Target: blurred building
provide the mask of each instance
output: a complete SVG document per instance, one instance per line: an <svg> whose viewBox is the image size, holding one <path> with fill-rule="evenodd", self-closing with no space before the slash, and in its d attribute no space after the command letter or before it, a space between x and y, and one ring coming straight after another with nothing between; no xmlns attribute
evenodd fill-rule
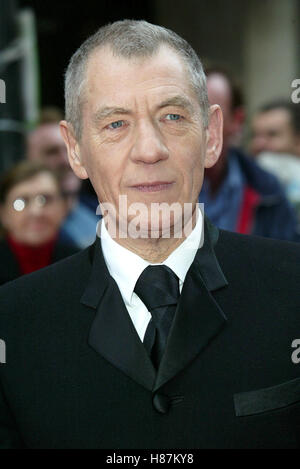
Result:
<svg viewBox="0 0 300 469"><path fill-rule="evenodd" d="M0 171L8 167L11 162L17 161L21 156L24 146L24 107L22 97L21 66L22 68L21 59L22 53L18 36L18 23L17 18L18 10L15 0L0 0L0 78L6 89L1 89L6 93L1 96L0 107Z"/></svg>
<svg viewBox="0 0 300 469"><path fill-rule="evenodd" d="M290 98L292 92L291 83L296 78L300 78L300 2L296 0L249 0L245 1L235 0L166 0L155 0L155 9L156 21L160 24L174 30L187 39L197 51L201 58L206 60L208 65L212 63L223 64L233 72L241 82L245 93L246 104L249 116L256 110L259 105L279 97Z"/></svg>
<svg viewBox="0 0 300 469"><path fill-rule="evenodd" d="M177 32L188 40L204 61L206 65L223 64L232 71L241 83L245 93L247 115L251 118L253 112L262 104L279 97L290 98L292 91L291 84L293 80L300 77L300 0L213 0L135 0L59 0L43 2L39 0L0 0L0 80L2 71L3 52L12 42L20 27L27 32L31 27L31 33L27 37L27 61L23 68L27 68L26 76L31 78L24 81L24 76L17 71L18 64L12 62L10 72L14 78L9 79L8 93L9 105L13 106L12 102L17 103L12 119L18 121L32 122L37 101L39 106L56 106L63 107L63 74L71 55L86 37L103 24L125 18L142 19L165 26ZM19 152L14 149L7 152L0 151L0 170ZM18 21L12 15L13 10L20 14L26 8L27 14L19 16ZM30 55L30 51L35 49L35 37L36 33L37 55L38 59L34 61L34 53ZM10 145L15 145L20 134L16 131ZM8 104L0 104L0 116L8 108ZM6 140L10 139L8 130L5 135ZM24 95L24 82L28 84ZM20 92L20 75L23 90ZM32 72L36 68L37 73Z"/></svg>

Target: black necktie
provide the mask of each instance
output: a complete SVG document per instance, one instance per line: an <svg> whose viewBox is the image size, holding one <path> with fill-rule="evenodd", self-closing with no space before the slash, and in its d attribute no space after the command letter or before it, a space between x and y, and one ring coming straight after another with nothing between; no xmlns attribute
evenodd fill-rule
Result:
<svg viewBox="0 0 300 469"><path fill-rule="evenodd" d="M135 292L143 302L152 316L146 331L143 343L156 369L157 369L165 349L168 335L174 316L179 296L179 285L178 278L174 272L166 266L148 266L141 274L135 286Z"/></svg>

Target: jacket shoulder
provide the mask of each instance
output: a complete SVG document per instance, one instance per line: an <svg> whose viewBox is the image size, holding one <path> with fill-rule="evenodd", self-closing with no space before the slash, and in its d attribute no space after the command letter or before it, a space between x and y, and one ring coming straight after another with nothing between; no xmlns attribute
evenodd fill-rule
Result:
<svg viewBox="0 0 300 469"><path fill-rule="evenodd" d="M224 263L229 265L230 262L233 269L235 265L236 270L252 271L265 277L280 274L282 278L288 280L293 275L292 283L300 280L300 244L298 243L273 239L250 235L245 235L231 232L224 230L219 230L219 238L215 248L216 256Z"/></svg>
<svg viewBox="0 0 300 469"><path fill-rule="evenodd" d="M0 315L5 314L6 311L11 311L15 309L21 311L22 307L26 305L26 310L29 310L31 305L35 307L41 304L46 304L55 297L63 299L67 295L77 296L83 290L91 270L91 252L93 245L83 250L56 262L46 267L34 272L20 277L0 287Z"/></svg>
<svg viewBox="0 0 300 469"><path fill-rule="evenodd" d="M69 244L58 240L55 246L52 258L52 263L60 260L77 253L80 251L80 248L74 244Z"/></svg>

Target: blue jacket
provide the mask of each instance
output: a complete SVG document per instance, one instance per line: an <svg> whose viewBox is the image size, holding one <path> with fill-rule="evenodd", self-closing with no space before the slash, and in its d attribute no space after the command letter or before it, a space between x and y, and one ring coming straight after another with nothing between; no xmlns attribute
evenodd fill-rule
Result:
<svg viewBox="0 0 300 469"><path fill-rule="evenodd" d="M299 225L296 214L294 210L288 201L280 184L276 177L259 167L255 161L239 149L231 149L229 153L235 155L240 166L245 182L244 193L250 192L255 195L251 208L251 213L252 221L250 233L246 231L239 231L249 234L290 241L300 241L300 236ZM245 211L245 200L242 201L240 212Z"/></svg>

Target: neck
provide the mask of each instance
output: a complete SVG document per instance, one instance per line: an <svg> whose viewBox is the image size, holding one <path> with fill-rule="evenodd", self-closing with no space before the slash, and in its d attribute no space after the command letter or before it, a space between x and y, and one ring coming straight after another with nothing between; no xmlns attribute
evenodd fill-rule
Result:
<svg viewBox="0 0 300 469"><path fill-rule="evenodd" d="M116 239L114 240L127 249L133 252L145 260L150 263L161 263L165 261L169 256L184 240L183 238L177 239L174 238L166 239L163 238L146 240L140 239L129 239Z"/></svg>
<svg viewBox="0 0 300 469"><path fill-rule="evenodd" d="M16 246L17 247L23 248L29 251L29 250L36 251L41 250L50 246L54 245L58 237L57 233L51 237L51 238L39 243L31 243L27 241L21 240L9 233L7 233L6 236L7 241L12 245Z"/></svg>
<svg viewBox="0 0 300 469"><path fill-rule="evenodd" d="M138 237L140 238L123 237L118 233L113 238L117 243L136 254L148 262L155 264L164 262L177 247L183 243L183 242L195 227L197 219L197 212L195 209L191 217L184 226L180 237L175 237L174 232L168 237L164 237L161 235L157 237L151 237L151 235L146 238ZM109 232L107 224L106 225L107 231Z"/></svg>

